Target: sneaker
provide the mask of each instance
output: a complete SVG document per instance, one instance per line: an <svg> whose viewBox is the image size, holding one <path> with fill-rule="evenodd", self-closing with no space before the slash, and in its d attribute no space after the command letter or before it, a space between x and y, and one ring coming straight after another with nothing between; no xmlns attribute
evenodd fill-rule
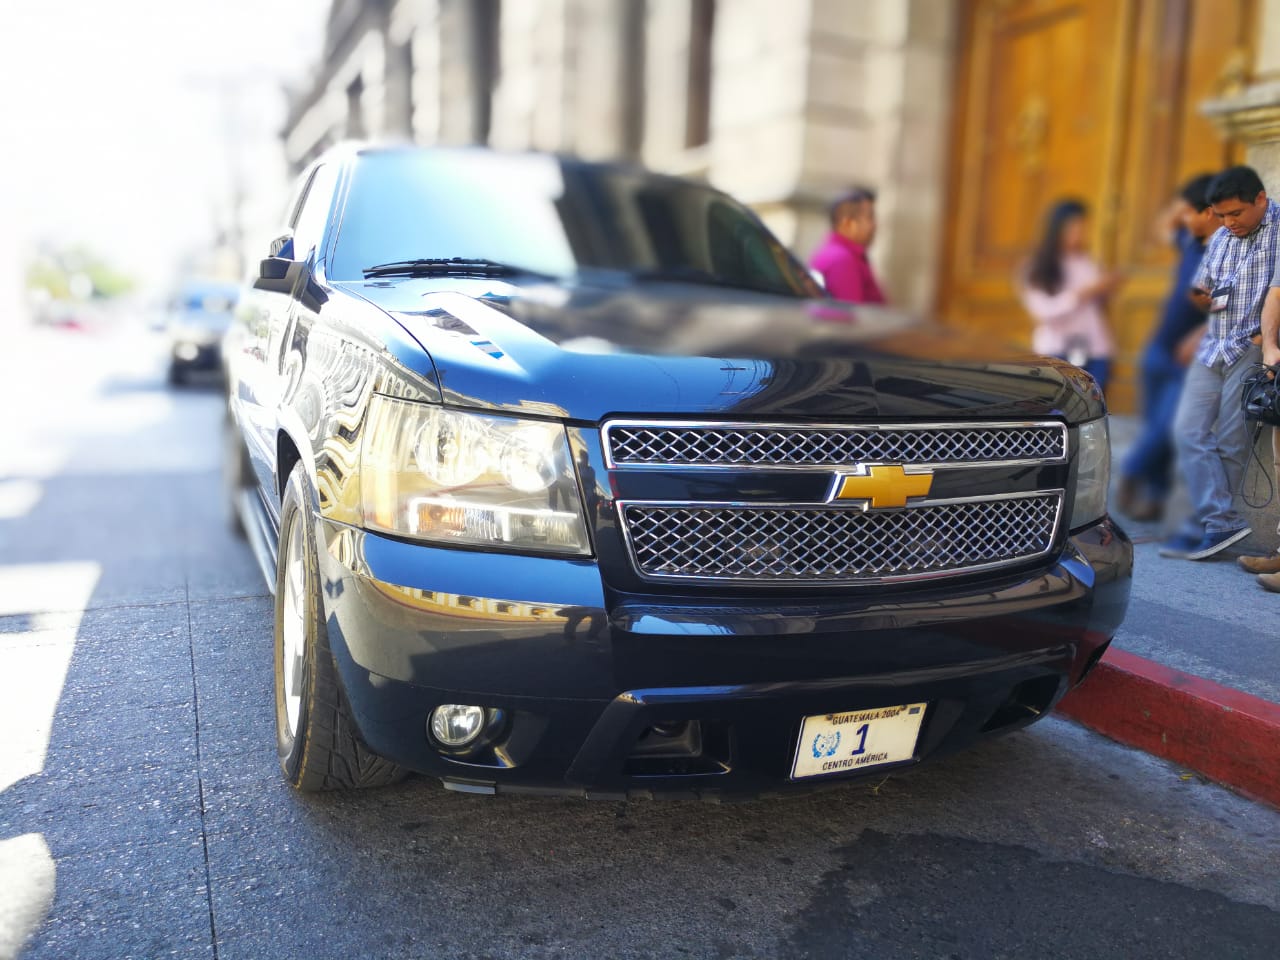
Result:
<svg viewBox="0 0 1280 960"><path fill-rule="evenodd" d="M1248 572L1255 574L1273 574L1280 573L1280 552L1266 556L1242 556L1237 558L1238 565Z"/></svg>
<svg viewBox="0 0 1280 960"><path fill-rule="evenodd" d="M1222 531L1215 533L1207 533L1195 550L1187 555L1187 559L1194 560L1206 559L1250 535L1252 531L1250 527L1246 526L1236 530Z"/></svg>
<svg viewBox="0 0 1280 960"><path fill-rule="evenodd" d="M1158 550L1159 556L1180 559L1188 559L1191 553L1198 549L1204 538L1203 534L1192 534L1184 532L1176 534L1167 540Z"/></svg>

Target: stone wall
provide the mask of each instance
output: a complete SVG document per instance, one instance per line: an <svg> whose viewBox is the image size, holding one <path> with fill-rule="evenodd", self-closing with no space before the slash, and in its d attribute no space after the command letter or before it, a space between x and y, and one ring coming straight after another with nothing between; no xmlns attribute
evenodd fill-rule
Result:
<svg viewBox="0 0 1280 960"><path fill-rule="evenodd" d="M878 189L881 231L872 253L892 298L911 309L931 306L941 237L949 94L956 18L951 0L719 0L715 2L708 143L687 144L693 0L506 0L498 19L499 74L492 101L491 144L499 148L574 152L592 159L635 158L658 170L705 178L755 207L782 239L806 257L826 231L825 207L831 196L855 182ZM347 35L330 38L331 61L323 65L306 108L295 112L286 135L288 159L297 170L327 145L352 135L456 144L473 141L475 100L482 95L471 62L474 11L468 0L395 0L379 18L375 6L342 25ZM355 113L347 91L358 76L363 88Z"/></svg>
<svg viewBox="0 0 1280 960"><path fill-rule="evenodd" d="M573 34L569 17L575 4L572 0L530 0L523 4L504 4L499 22L500 75L494 98L494 118L489 143L501 149L535 149L555 151L571 149L571 126L573 58Z"/></svg>
<svg viewBox="0 0 1280 960"><path fill-rule="evenodd" d="M948 150L948 111L954 62L956 20L955 5L945 0L891 0L853 4L832 0L812 0L812 18L806 44L810 57L804 118L803 158L797 200L802 214L792 244L804 254L814 247L827 227L822 201L849 184L867 185L878 191L879 235L871 254L891 299L913 310L927 310L932 306L940 260Z"/></svg>

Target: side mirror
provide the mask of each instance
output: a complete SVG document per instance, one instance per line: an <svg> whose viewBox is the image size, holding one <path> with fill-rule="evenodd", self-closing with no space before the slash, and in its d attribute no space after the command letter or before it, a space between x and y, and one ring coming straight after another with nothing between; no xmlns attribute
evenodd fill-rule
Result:
<svg viewBox="0 0 1280 960"><path fill-rule="evenodd" d="M286 279L293 263L292 259L287 259L275 256L260 260L259 269L259 280L268 281L281 281Z"/></svg>
<svg viewBox="0 0 1280 960"><path fill-rule="evenodd" d="M278 293L289 294L294 292L298 284L300 275L307 270L307 266L295 259L294 240L291 233L286 233L273 240L269 246L270 255L259 262L258 276L253 285L257 289Z"/></svg>
<svg viewBox="0 0 1280 960"><path fill-rule="evenodd" d="M269 257L287 260L295 260L293 238L292 233L286 233L271 241L269 249Z"/></svg>
<svg viewBox="0 0 1280 960"><path fill-rule="evenodd" d="M294 260L278 256L271 256L260 261L257 277L253 284L254 288L270 292L288 294L292 293L296 285L300 271L304 269L304 265Z"/></svg>

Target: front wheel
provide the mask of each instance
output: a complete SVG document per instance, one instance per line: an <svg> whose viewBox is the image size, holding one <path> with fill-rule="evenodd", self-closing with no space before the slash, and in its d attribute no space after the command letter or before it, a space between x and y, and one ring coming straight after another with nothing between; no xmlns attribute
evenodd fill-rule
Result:
<svg viewBox="0 0 1280 960"><path fill-rule="evenodd" d="M381 786L403 779L403 769L371 752L359 737L329 646L321 601L313 515L302 469L296 466L289 477L282 506L275 611L275 695L278 756L287 781L301 792Z"/></svg>

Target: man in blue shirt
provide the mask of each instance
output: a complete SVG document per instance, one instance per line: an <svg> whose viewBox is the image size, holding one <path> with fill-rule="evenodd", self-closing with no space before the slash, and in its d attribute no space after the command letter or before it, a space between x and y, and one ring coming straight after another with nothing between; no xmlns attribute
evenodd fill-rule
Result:
<svg viewBox="0 0 1280 960"><path fill-rule="evenodd" d="M1170 490L1175 451L1171 435L1188 359L1179 355L1181 344L1204 324L1204 316L1188 296L1208 239L1220 226L1207 198L1207 189L1214 176L1204 173L1185 183L1171 213L1178 225L1172 240L1180 255L1173 284L1158 325L1142 356L1141 367L1144 424L1140 435L1122 466L1117 507L1136 521L1160 520Z"/></svg>
<svg viewBox="0 0 1280 960"><path fill-rule="evenodd" d="M1179 465L1192 500L1195 515L1160 550L1161 555L1196 560L1208 558L1251 534L1251 528L1233 507L1233 494L1238 488L1249 446L1249 434L1239 400L1244 378L1261 359L1261 311L1275 267L1280 228L1280 206L1268 199L1261 181L1254 169L1240 165L1221 172L1209 185L1207 198L1222 227L1212 236L1192 285L1191 301L1207 314L1207 329L1187 374L1175 419L1174 429Z"/></svg>

